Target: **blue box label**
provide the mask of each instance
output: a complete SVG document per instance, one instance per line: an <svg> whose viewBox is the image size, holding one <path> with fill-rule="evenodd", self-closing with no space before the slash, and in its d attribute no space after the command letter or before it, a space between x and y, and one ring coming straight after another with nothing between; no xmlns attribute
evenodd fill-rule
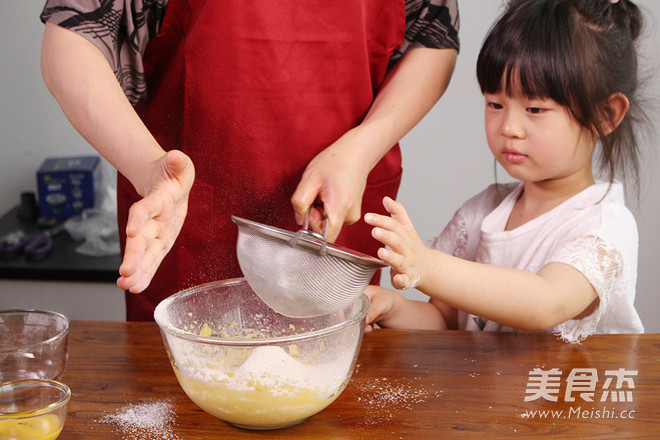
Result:
<svg viewBox="0 0 660 440"><path fill-rule="evenodd" d="M49 158L44 161L37 173L37 181L40 216L45 217L66 218L80 214L83 210L94 206L96 186L100 169L98 156L82 156L78 157Z"/></svg>

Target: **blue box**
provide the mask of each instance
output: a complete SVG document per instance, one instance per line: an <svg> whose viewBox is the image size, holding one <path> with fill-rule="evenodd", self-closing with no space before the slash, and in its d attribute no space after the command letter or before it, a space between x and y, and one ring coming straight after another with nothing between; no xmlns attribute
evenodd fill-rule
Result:
<svg viewBox="0 0 660 440"><path fill-rule="evenodd" d="M77 157L49 158L45 160L37 172L37 182L39 209L41 217L52 217L61 219L80 214L83 210L94 206L95 199L96 185L99 180L100 166L100 158L96 156L81 156Z"/></svg>

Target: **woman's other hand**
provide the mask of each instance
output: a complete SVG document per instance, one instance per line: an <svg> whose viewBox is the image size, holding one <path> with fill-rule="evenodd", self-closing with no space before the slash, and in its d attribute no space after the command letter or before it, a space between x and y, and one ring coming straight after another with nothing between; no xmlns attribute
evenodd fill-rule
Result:
<svg viewBox="0 0 660 440"><path fill-rule="evenodd" d="M126 233L127 237L123 261L119 269L120 275L116 285L137 294L147 288L160 264L173 245L182 227L187 213L188 199L195 175L193 163L187 155L177 150L172 150L161 157L161 159L151 164L150 185L145 191L144 198L132 205L129 211Z"/></svg>

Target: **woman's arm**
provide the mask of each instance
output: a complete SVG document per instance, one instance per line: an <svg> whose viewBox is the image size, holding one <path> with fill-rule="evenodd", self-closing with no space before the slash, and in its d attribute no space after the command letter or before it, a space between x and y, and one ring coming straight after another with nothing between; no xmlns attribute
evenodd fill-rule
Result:
<svg viewBox="0 0 660 440"><path fill-rule="evenodd" d="M45 83L76 130L110 163L129 180L143 199L131 207L126 231L127 241L118 286L138 293L146 288L163 258L171 248L183 224L187 210L187 200L194 178L194 168L189 158L181 152L174 150L166 154L142 122L125 95L106 59L99 49L84 38L73 32L51 23L46 23L42 46L41 65Z"/></svg>
<svg viewBox="0 0 660 440"><path fill-rule="evenodd" d="M394 145L424 117L447 89L457 59L457 50L451 49L414 48L410 50L388 74L368 113L360 125L352 129L314 158L307 167L297 188L292 197L292 202L298 223L302 224L305 212L319 195L328 217L328 239L334 242L343 224L352 224L361 218L360 208L368 174L389 149ZM312 228L320 230L320 217L312 217Z"/></svg>
<svg viewBox="0 0 660 440"><path fill-rule="evenodd" d="M97 47L80 35L47 21L45 26L41 57L42 75L47 86L74 127L93 147L133 184L140 195L145 195L150 185L145 168L146 164L157 163L165 153L142 122L126 97L105 57Z"/></svg>

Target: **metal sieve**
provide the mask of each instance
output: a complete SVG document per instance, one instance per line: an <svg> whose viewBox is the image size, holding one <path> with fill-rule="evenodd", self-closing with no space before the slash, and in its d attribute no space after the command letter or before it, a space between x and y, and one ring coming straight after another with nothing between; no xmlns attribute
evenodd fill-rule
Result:
<svg viewBox="0 0 660 440"><path fill-rule="evenodd" d="M377 269L387 266L383 261L353 250L326 241L325 237L307 229L308 223L297 233L233 216L232 220L238 225L237 254L240 267L249 285L264 302L278 313L291 317L309 317L323 315L338 311L348 306L363 293Z"/></svg>

